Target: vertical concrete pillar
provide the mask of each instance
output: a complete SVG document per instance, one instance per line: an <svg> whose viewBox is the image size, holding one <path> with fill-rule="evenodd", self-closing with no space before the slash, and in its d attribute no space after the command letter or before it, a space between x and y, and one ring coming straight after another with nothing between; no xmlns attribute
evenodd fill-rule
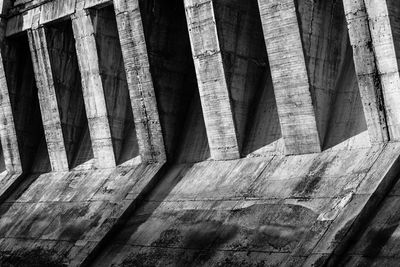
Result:
<svg viewBox="0 0 400 267"><path fill-rule="evenodd" d="M211 155L215 159L234 159L240 156L238 143L230 99L222 58L218 36L212 0L185 0L185 10L194 62L205 123Z"/></svg>
<svg viewBox="0 0 400 267"><path fill-rule="evenodd" d="M377 67L375 53L372 44L371 34L364 0L343 0L343 2L349 33L350 40L352 47L355 67L365 116L368 128L369 135L371 143L377 143L384 142L389 140L389 136L386 118L386 114L383 97L382 86Z"/></svg>
<svg viewBox="0 0 400 267"><path fill-rule="evenodd" d="M82 10L78 10L72 18L73 31L76 43L77 54L78 62L82 80L82 85L83 95L88 122L89 129L95 161L97 166L101 168L110 168L116 166L116 160L113 149L112 142L111 133L102 82L99 70L99 62L94 33L94 28L88 11Z"/></svg>
<svg viewBox="0 0 400 267"><path fill-rule="evenodd" d="M138 0L114 0L114 5L119 35L129 91L135 124L135 128L139 147L139 152L142 160L147 162L156 161L166 161L166 155L156 100L150 68L142 22Z"/></svg>
<svg viewBox="0 0 400 267"><path fill-rule="evenodd" d="M383 104L380 108L385 109L388 129L391 140L400 140L400 86L399 63L399 55L400 51L396 51L399 45L399 29L400 25L398 19L398 14L389 14L397 11L390 5L398 5L398 0L364 0L369 24L369 29L372 39L372 48L375 55L376 65L378 75L382 86L383 98Z"/></svg>
<svg viewBox="0 0 400 267"><path fill-rule="evenodd" d="M300 154L317 152L321 152L321 145L318 132L314 107L310 90L310 84L305 60L295 4L295 0L258 0L260 12L268 55L282 133L284 139L287 154Z"/></svg>
<svg viewBox="0 0 400 267"><path fill-rule="evenodd" d="M12 110L7 84L4 68L2 55L0 53L0 136L3 154L6 167L7 170L13 172L21 172L22 168L18 145Z"/></svg>
<svg viewBox="0 0 400 267"><path fill-rule="evenodd" d="M0 17L0 87L0 137L5 164L7 171L12 172L22 172L22 167L16 132L15 128L14 121L11 104L5 72L4 68L3 59L3 49L5 34L5 19ZM0 1L0 10L2 15L8 8L10 1Z"/></svg>
<svg viewBox="0 0 400 267"><path fill-rule="evenodd" d="M46 141L49 155L50 163L53 171L67 171L69 168L67 155L65 147L59 111L57 101L52 71L46 37L46 32L44 27L28 30L28 36L32 59L36 82L38 90L38 95Z"/></svg>

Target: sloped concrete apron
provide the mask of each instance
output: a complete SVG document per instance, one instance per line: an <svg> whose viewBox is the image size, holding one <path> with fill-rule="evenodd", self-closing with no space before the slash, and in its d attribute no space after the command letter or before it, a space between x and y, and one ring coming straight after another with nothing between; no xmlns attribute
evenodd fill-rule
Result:
<svg viewBox="0 0 400 267"><path fill-rule="evenodd" d="M0 206L1 214L0 225L1 231L0 264L23 264L27 262L49 266L78 265L82 263L114 226L118 224L120 219L133 208L135 204L152 185L163 165L164 164L140 164L133 167L122 167L115 169L94 170L86 171L72 171L63 173L57 172L27 177L22 185Z"/></svg>
<svg viewBox="0 0 400 267"><path fill-rule="evenodd" d="M322 153L297 156L272 156L268 158L253 158L223 162L205 162L189 165L188 164L172 166L152 193L130 218L119 234L109 241L92 266L135 266L140 263L146 266L223 266L227 264L245 266L309 266L313 264L319 266L327 263L331 255L340 254L361 227L369 221L383 197L397 179L399 165L400 145L395 142L387 145L349 151L327 151Z"/></svg>

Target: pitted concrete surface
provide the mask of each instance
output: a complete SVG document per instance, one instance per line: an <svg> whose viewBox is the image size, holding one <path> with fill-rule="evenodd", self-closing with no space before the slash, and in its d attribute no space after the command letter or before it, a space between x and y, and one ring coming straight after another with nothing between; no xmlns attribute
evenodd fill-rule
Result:
<svg viewBox="0 0 400 267"><path fill-rule="evenodd" d="M398 61L400 4L393 0L312 0L5 0L0 2L0 260L0 266L328 266L399 266L398 217L400 164L399 119L400 79Z"/></svg>
<svg viewBox="0 0 400 267"><path fill-rule="evenodd" d="M345 234L364 222L357 221L359 216L368 213L368 206L376 201L376 188L384 183L390 184L398 178L389 172L397 160L400 150L399 145L389 145L384 148L380 147L344 152L327 151L322 154L286 157L254 158L225 162L207 162L188 165L184 164L172 167L152 193L131 217L121 231L99 255L93 266L134 266L141 263L145 266L297 266L304 264L322 264L326 259L326 255L333 253L345 238ZM376 179L378 172L381 179Z"/></svg>

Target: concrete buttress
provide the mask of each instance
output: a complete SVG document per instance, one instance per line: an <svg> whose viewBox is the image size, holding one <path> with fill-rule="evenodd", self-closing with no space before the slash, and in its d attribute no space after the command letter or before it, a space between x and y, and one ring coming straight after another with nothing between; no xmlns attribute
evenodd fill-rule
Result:
<svg viewBox="0 0 400 267"><path fill-rule="evenodd" d="M398 1L386 0L381 1L371 0L364 0L367 15L369 31L372 39L371 45L374 52L376 65L375 71L377 75L376 79L380 79L382 90L384 104L380 108L385 110L390 140L400 140L400 85L399 62L399 55L400 51L399 46L399 23L397 17L399 16Z"/></svg>
<svg viewBox="0 0 400 267"><path fill-rule="evenodd" d="M143 162L159 161L161 162L166 160L166 155L156 100L150 68L142 22L138 0L131 1L123 0L114 0L115 12L121 46L127 78L131 102L139 148L139 152Z"/></svg>
<svg viewBox="0 0 400 267"><path fill-rule="evenodd" d="M88 119L89 130L93 148L94 158L98 167L116 167L116 161L113 149L111 134L104 94L102 82L99 71L99 65L93 25L88 11L83 10L74 15L72 20L73 30L76 42L77 56L82 79L83 94L86 112Z"/></svg>
<svg viewBox="0 0 400 267"><path fill-rule="evenodd" d="M207 0L184 0L185 5L186 15L192 51L196 72L201 101L211 155L215 159L234 159L239 157L239 148L230 100L218 37L213 6L213 1Z"/></svg>
<svg viewBox="0 0 400 267"><path fill-rule="evenodd" d="M273 1L259 0L260 13L261 17L274 87L279 117L287 154L300 154L321 152L321 144L318 132L314 108L310 90L310 83L307 71L296 10L295 0Z"/></svg>
<svg viewBox="0 0 400 267"><path fill-rule="evenodd" d="M358 81L359 86L370 139L372 143L376 143L388 141L390 137L388 130L386 111L384 107L385 105L383 97L383 87L380 79L380 75L377 66L377 60L372 42L372 38L366 8L363 0L354 1L344 0L343 2L349 31L349 35L353 50L353 54Z"/></svg>

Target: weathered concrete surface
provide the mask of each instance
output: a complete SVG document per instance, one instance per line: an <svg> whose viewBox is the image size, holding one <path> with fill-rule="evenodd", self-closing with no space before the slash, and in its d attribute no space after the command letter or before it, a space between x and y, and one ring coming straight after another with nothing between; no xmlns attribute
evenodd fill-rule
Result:
<svg viewBox="0 0 400 267"><path fill-rule="evenodd" d="M0 183L0 196L6 197L11 192L21 179L22 170L22 166L18 144L16 130L13 117L10 97L8 89L8 85L5 70L5 66L3 61L5 46L5 19L1 17L0 22L0 100L0 139L1 143L0 164L1 168ZM1 1L0 6L1 14L4 14L8 9L11 3L8 1Z"/></svg>
<svg viewBox="0 0 400 267"><path fill-rule="evenodd" d="M90 15L89 11L82 10L75 14L72 20L73 29L76 45L77 55L82 82L83 95L88 122L95 163L97 166L108 167L116 167L116 156L113 148L112 135L108 116L109 112L107 109L104 88L100 73L100 68L99 64L98 51L96 47L95 32Z"/></svg>
<svg viewBox="0 0 400 267"><path fill-rule="evenodd" d="M376 59L377 68L382 86L387 120L387 124L391 140L399 140L400 132L400 109L399 96L400 92L399 87L400 82L399 67L399 55L400 49L398 42L400 37L399 32L399 23L398 19L399 13L398 1L387 0L378 2L374 0L365 0L365 5L367 12L370 32L372 39L372 43Z"/></svg>
<svg viewBox="0 0 400 267"><path fill-rule="evenodd" d="M149 60L142 22L142 18L139 7L139 1L136 0L131 3L125 0L114 0L115 10L115 17L118 27L125 70L127 76L132 108L134 114L134 118L140 154L143 161L166 161L166 156L165 147L160 122L150 67Z"/></svg>
<svg viewBox="0 0 400 267"><path fill-rule="evenodd" d="M382 87L379 76L379 71L377 68L377 63L375 53L372 45L372 38L365 5L363 0L355 1L344 0L343 4L349 31L349 36L352 47L355 66L364 111L370 139L372 143L377 143L389 140L389 134L383 96Z"/></svg>
<svg viewBox="0 0 400 267"><path fill-rule="evenodd" d="M279 124L279 119L270 70L258 5L256 0L245 1L235 0L230 1L224 0L214 0L213 4L216 24L225 74L229 91L239 148L242 156L272 152L283 152L281 128Z"/></svg>
<svg viewBox="0 0 400 267"><path fill-rule="evenodd" d="M343 4L339 1L307 1L299 0L297 6L300 29L308 75L310 82L310 91L312 95L318 130L323 149L332 147L349 140L354 140L350 147L361 146L365 147L369 146L367 135L367 128L354 65L352 48L350 44ZM362 138L356 137L363 134Z"/></svg>
<svg viewBox="0 0 400 267"><path fill-rule="evenodd" d="M49 263L58 266L65 264L74 266L83 262L97 266L134 266L142 264L146 266L170 266L183 265L197 266L225 264L238 265L268 265L295 266L315 264L319 267L336 248L347 238L375 211L374 207L397 178L399 164L400 146L396 143L349 151L330 150L323 153L298 156L273 156L222 162L207 161L194 164L178 164L170 167L165 175L156 177L161 165L139 165L135 167L122 167L117 170L77 171L32 176L5 202L0 207L0 263L24 262L29 255L35 256L39 264ZM136 202L147 186L154 179L160 181L144 202ZM128 211L135 206L136 210L122 227L118 224ZM119 234L105 235L118 229Z"/></svg>
<svg viewBox="0 0 400 267"><path fill-rule="evenodd" d="M14 118L12 112L11 102L8 88L8 84L5 71L5 65L3 61L6 43L5 40L5 19L1 17L0 22L0 89L0 139L1 143L0 162L0 199L3 200L11 193L22 179L22 166L15 125L14 122ZM0 4L0 13L5 14L11 4L9 1L2 1Z"/></svg>
<svg viewBox="0 0 400 267"><path fill-rule="evenodd" d="M214 128L223 127L232 121L230 116L222 116L223 120L218 117L230 110L233 120L234 129L230 126L229 136L235 135L236 139L228 137L226 130L222 136L222 131L208 130L208 138L221 138L221 142L225 140L232 140L230 147L238 150L243 156L264 154L273 151L283 152L283 143L271 77L259 14L257 1L253 0L245 2L241 1L236 1L213 0L214 1L186 1L186 14L191 37L192 49L196 65L198 79L200 86L209 86L215 83L219 83L219 88L224 89L217 94L223 98L217 106L213 102L216 98L212 93L206 95L207 99L203 99L203 110L213 110L208 121L214 123ZM216 86L207 88L208 92L214 92ZM201 95L204 89L200 88ZM223 112L216 112L223 109Z"/></svg>
<svg viewBox="0 0 400 267"><path fill-rule="evenodd" d="M0 110L0 119L1 121L0 126L0 136L2 147L2 154L5 170L12 172L22 172L22 167L17 140L16 130L15 128L10 99L8 88L7 80L3 62L4 50L4 34L5 22L3 18L0 22L0 39L2 44L1 48L0 59L0 93L1 97Z"/></svg>
<svg viewBox="0 0 400 267"><path fill-rule="evenodd" d="M307 71L305 58L297 16L297 12L294 0L274 1L259 0L259 4L260 12L268 54L278 110L279 118L287 154L300 154L317 152L321 151L322 141L318 133L317 122L310 92L310 82ZM282 43L288 44L283 47Z"/></svg>
<svg viewBox="0 0 400 267"><path fill-rule="evenodd" d="M7 81L12 112L13 116L21 159L22 167L25 172L45 172L51 169L45 139L38 98L38 94L35 81L33 69L27 35L22 36L8 41L2 53L8 57L3 59Z"/></svg>
<svg viewBox="0 0 400 267"><path fill-rule="evenodd" d="M54 83L60 116L65 145L70 168L87 168L93 166L93 157L92 144L90 138L82 90L81 77L79 70L71 22L66 22L55 24L47 28L48 47L54 79Z"/></svg>
<svg viewBox="0 0 400 267"><path fill-rule="evenodd" d="M137 199L147 191L163 164L143 164L130 167L122 167L115 169L92 171L73 171L66 173L53 173L30 176L9 199L0 205L1 214L0 225L0 263L3 267L6 263L17 265L29 262L44 266L60 266L64 264L75 266L83 262L89 254L112 228L116 226L123 214L131 209ZM32 255L29 259L27 255Z"/></svg>
<svg viewBox="0 0 400 267"><path fill-rule="evenodd" d="M134 116L142 119L141 113L133 113L129 95L127 79L125 74L124 63L122 56L121 46L119 41L115 13L111 7L107 7L96 11L91 14L94 25L97 50L99 54L99 61L100 73L102 80L111 132L113 147L116 158L116 163L121 164L129 162L133 162L135 158L139 156L138 140L137 139L135 125L147 125L144 123L134 123ZM150 162L159 161L165 161L165 157L154 155L154 159L150 157ZM161 139L161 144L159 149L163 149L163 144ZM154 150L153 154L161 154L162 150L157 153ZM154 123L156 129L158 123ZM157 133L161 136L161 130ZM142 158L146 161L146 157Z"/></svg>
<svg viewBox="0 0 400 267"><path fill-rule="evenodd" d="M324 259L324 253L328 254L336 248L352 224L357 225L358 216L367 215L366 207L376 202L376 189L384 184L381 194L395 178L393 166L397 166L400 149L398 143L351 151L329 151L319 154L286 157L280 156L224 162L206 162L194 164L184 164L173 166L145 202L131 217L123 229L99 254L99 258L93 262L93 266L134 266L140 264L144 266L239 266L309 266L313 263L319 266Z"/></svg>
<svg viewBox="0 0 400 267"><path fill-rule="evenodd" d="M297 1L276 2L259 1L259 4L271 69L280 120L286 148L289 153L302 153L316 151L332 147L344 142L350 142L341 146L362 147L369 146L369 142L365 138L367 128L352 58L352 49L349 42L344 11L341 3L333 1ZM386 141L382 137L379 141Z"/></svg>
<svg viewBox="0 0 400 267"><path fill-rule="evenodd" d="M399 207L400 203L399 194L400 183L397 182L390 192L384 199L383 203L380 205L377 213L373 215L369 223L362 228L355 243L350 244L347 248L344 255L339 255L332 259L332 263L336 263L342 266L396 266L399 262L400 243L399 238L399 224L400 220L399 213Z"/></svg>
<svg viewBox="0 0 400 267"><path fill-rule="evenodd" d="M210 150L198 88L193 60L191 53L190 43L183 4L180 0L158 1L158 2L142 0L139 3L149 58L150 68L152 75L164 141L168 160L174 162L197 162L210 158Z"/></svg>
<svg viewBox="0 0 400 267"><path fill-rule="evenodd" d="M310 266L348 264L376 256L376 265L392 257L391 265L396 259L397 215L388 216L388 211L397 207L400 143L386 143L377 79L370 72L366 83L362 71L379 55L370 47L378 37L371 30L371 38L358 32L356 27L377 27L374 21L352 21L357 1L347 2L344 9L340 1L205 0L205 1L157 0L138 0L139 1L63 0L43 1L14 1L6 28L10 37L4 42L3 52L5 79L1 90L6 98L9 91L10 106L1 122L5 128L15 126L15 141L0 140L4 151L19 151L25 176L16 176L4 171L0 176L0 265L16 266L36 264L42 266ZM46 38L35 46L47 45L47 53L41 59L47 65L48 78L52 75L54 96L45 100L58 109L65 150L71 170L67 172L50 172L52 149L48 151L26 34L20 31L46 27ZM248 158L215 162L212 138L225 138L226 128L234 138L234 155ZM367 11L386 25L396 26L397 11L395 2L388 1L389 25L383 13L368 10L376 2L367 2ZM205 101L202 82L223 85L206 90L223 92L223 101ZM370 48L364 63L355 43L363 49ZM203 107L220 111L219 103L228 112L225 117ZM284 146L295 149L288 154L311 154L284 156ZM282 119L290 120L294 126L284 129ZM211 136L207 123L215 123L216 131ZM379 240L371 233L382 225L384 232L378 231ZM292 107L282 116L282 104ZM393 28L392 39L397 40L396 27ZM372 69L381 70L378 60ZM382 61L394 53L381 55ZM219 122L229 121L228 129ZM364 249L367 240L374 245ZM283 73L291 79L279 79ZM103 126L92 120L100 118Z"/></svg>
<svg viewBox="0 0 400 267"><path fill-rule="evenodd" d="M226 160L239 158L240 151L236 129L233 117L230 98L218 36L213 5L213 0L185 0L185 10L194 61L202 106L203 114L207 131L207 135L210 148L211 157L217 160Z"/></svg>
<svg viewBox="0 0 400 267"><path fill-rule="evenodd" d="M38 28L29 31L28 36L32 60L36 83L38 89L39 101L48 152L49 152L49 159L53 171L69 171L69 165L66 151L64 141L56 94L52 72L52 68L47 44L46 31L44 28Z"/></svg>

